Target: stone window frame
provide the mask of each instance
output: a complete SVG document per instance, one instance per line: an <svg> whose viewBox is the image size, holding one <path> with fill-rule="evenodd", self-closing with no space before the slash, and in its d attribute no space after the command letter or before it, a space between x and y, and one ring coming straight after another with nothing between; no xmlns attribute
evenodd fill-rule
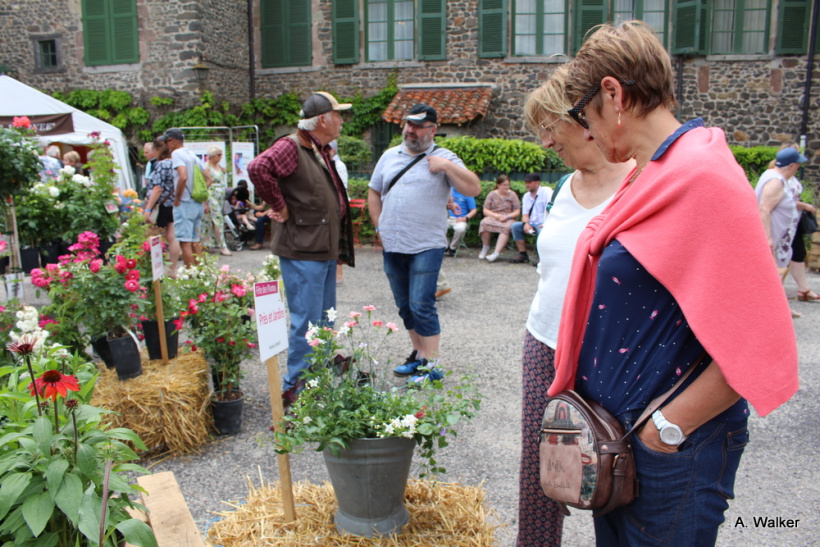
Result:
<svg viewBox="0 0 820 547"><path fill-rule="evenodd" d="M59 33L43 34L30 35L34 56L34 67L32 72L36 74L41 74L61 72L65 70L63 50L62 46L63 35ZM40 44L47 41L53 41L55 46L56 62L56 66L42 67Z"/></svg>

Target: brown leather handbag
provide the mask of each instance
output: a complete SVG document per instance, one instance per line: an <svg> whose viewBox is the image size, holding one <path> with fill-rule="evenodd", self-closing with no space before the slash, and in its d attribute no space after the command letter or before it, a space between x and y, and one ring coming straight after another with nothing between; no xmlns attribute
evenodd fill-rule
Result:
<svg viewBox="0 0 820 547"><path fill-rule="evenodd" d="M678 380L672 388L651 402L626 434L622 424L597 402L585 400L574 391L568 390L548 399L544 413L540 435L540 482L546 496L560 503L565 514L569 515L567 505L580 509L595 511L594 516L600 516L632 502L639 493L630 437L677 389L702 361L705 352Z"/></svg>

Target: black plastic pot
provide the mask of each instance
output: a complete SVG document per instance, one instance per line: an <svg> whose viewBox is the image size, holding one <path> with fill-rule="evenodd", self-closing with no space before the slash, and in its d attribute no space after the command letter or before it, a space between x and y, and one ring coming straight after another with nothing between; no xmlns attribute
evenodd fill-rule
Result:
<svg viewBox="0 0 820 547"><path fill-rule="evenodd" d="M146 345L150 360L162 359L158 321L154 320L141 322ZM175 330L174 319L165 320L165 334L168 353L168 358L173 359L177 357L178 353L178 342L179 332Z"/></svg>
<svg viewBox="0 0 820 547"><path fill-rule="evenodd" d="M141 359L140 353L137 344L131 336L125 336L118 338L108 338L107 340L112 359L117 373L118 378L122 381L138 377L142 374Z"/></svg>
<svg viewBox="0 0 820 547"><path fill-rule="evenodd" d="M239 394L237 398L224 400L212 399L212 409L214 421L214 425L220 435L233 435L237 433L241 430L243 419L243 414L244 398L241 392L232 390L231 395Z"/></svg>
<svg viewBox="0 0 820 547"><path fill-rule="evenodd" d="M58 244L50 244L48 245L42 245L39 247L40 257L40 261L44 268L46 264L58 264L59 248Z"/></svg>
<svg viewBox="0 0 820 547"><path fill-rule="evenodd" d="M91 340L91 345L94 351L102 360L108 368L114 368L114 363L106 336L102 336Z"/></svg>
<svg viewBox="0 0 820 547"><path fill-rule="evenodd" d="M21 263L22 269L26 274L30 274L33 269L40 267L40 256L39 249L35 248L25 248L20 250Z"/></svg>

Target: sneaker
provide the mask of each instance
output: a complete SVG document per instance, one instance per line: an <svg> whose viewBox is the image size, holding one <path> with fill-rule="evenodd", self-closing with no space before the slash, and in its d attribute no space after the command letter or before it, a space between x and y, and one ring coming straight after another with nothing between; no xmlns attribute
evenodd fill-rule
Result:
<svg viewBox="0 0 820 547"><path fill-rule="evenodd" d="M486 259L487 261L491 263L495 261L499 256L499 253L497 252L493 252L493 253L487 256Z"/></svg>
<svg viewBox="0 0 820 547"><path fill-rule="evenodd" d="M520 264L521 263L529 263L530 261L527 253L523 253L519 252L519 254L514 257L509 259L507 262Z"/></svg>
<svg viewBox="0 0 820 547"><path fill-rule="evenodd" d="M445 256L450 257L455 257L456 253L456 251L448 247L445 252Z"/></svg>
<svg viewBox="0 0 820 547"><path fill-rule="evenodd" d="M483 246L478 256L478 259L484 259L486 258L489 251L489 246Z"/></svg>
<svg viewBox="0 0 820 547"><path fill-rule="evenodd" d="M407 361L401 365L397 366L394 370L394 375L399 376L409 376L415 374L418 368L422 367L427 366L428 362L425 358L421 358L414 361L409 361L409 357Z"/></svg>
<svg viewBox="0 0 820 547"><path fill-rule="evenodd" d="M422 374L412 376L407 382L409 388L410 387L417 386L425 382L429 381L431 382L442 379L444 377L444 373L439 369L434 368L427 370L422 371L421 370Z"/></svg>

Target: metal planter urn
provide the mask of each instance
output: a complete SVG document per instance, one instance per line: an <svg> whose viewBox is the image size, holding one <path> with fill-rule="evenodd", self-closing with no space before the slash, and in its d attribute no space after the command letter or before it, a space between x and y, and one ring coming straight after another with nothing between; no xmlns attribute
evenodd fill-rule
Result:
<svg viewBox="0 0 820 547"><path fill-rule="evenodd" d="M416 443L414 439L401 437L354 439L349 448L341 450L338 456L334 456L326 448L323 454L338 505L334 520L340 533L348 533L369 538L381 535L398 534L410 518L404 503L404 494Z"/></svg>

